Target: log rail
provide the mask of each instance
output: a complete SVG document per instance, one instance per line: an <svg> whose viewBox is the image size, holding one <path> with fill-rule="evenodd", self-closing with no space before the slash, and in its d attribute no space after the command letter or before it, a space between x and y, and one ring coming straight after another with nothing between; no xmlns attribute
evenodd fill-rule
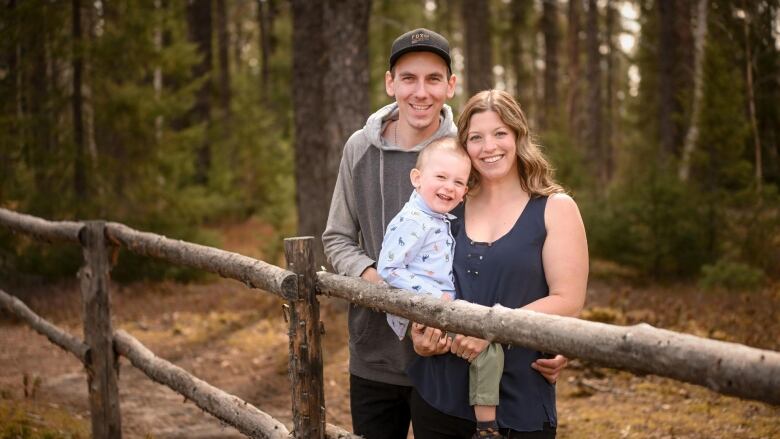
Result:
<svg viewBox="0 0 780 439"><path fill-rule="evenodd" d="M182 394L207 412L253 438L309 437L358 438L342 428L325 423L319 329L319 307L315 293L341 298L358 305L402 316L428 325L493 341L553 352L640 374L653 374L707 387L719 393L780 405L780 353L658 329L646 324L625 327L496 306L486 307L459 301L444 303L434 299L325 272L316 273L311 255L312 237L287 239L285 244L289 271L239 254L135 230L119 223L50 221L0 208L0 225L43 241L67 241L79 243L85 247L85 264L80 273L85 301L97 305L85 308L85 332L89 320L96 333L86 333L89 338L106 331L115 355L122 355L150 378ZM123 246L131 252L222 275L286 299L290 310L290 374L293 399L293 431L289 432L283 424L246 402L200 380L179 367L157 357L137 340L123 331L112 331L110 323L110 300L107 283L93 279L109 266L107 251L95 251L95 230L101 230L106 240L101 246ZM101 354L96 364L90 345L69 334L37 315L15 297L0 290L0 304L55 344L76 356L88 368L90 381L111 383L111 358ZM115 416L98 404L93 411L93 436L97 438L121 437L121 431L108 427L113 421L119 426L118 410ZM99 388L101 401L118 401L116 387ZM104 334L94 349L99 353Z"/></svg>

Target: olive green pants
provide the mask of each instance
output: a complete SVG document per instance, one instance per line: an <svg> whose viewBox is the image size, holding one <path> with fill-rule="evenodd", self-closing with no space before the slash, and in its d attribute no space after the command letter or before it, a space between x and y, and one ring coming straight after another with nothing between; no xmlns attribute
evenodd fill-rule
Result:
<svg viewBox="0 0 780 439"><path fill-rule="evenodd" d="M470 405L489 406L497 406L499 401L499 388L504 366L504 353L500 344L496 343L492 343L470 364L469 371L469 397Z"/></svg>

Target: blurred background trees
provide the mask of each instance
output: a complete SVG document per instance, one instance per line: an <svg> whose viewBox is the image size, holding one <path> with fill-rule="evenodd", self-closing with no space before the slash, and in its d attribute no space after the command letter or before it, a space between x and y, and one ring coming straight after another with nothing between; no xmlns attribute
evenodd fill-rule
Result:
<svg viewBox="0 0 780 439"><path fill-rule="evenodd" d="M503 88L517 95L564 184L577 199L584 214L593 258L618 264L653 279L701 279L708 285L719 276L755 284L780 274L780 229L778 220L780 172L780 0L675 2L670 0L494 0L484 1L406 0L340 1L258 0L115 0L56 2L2 0L0 10L0 206L52 219L104 218L183 239L217 243L206 226L258 216L273 226L280 236L322 233L343 143L374 109L389 101L382 86L390 43L401 32L422 26L438 30L451 40L458 91L451 103L456 112L470 94L487 87ZM44 274L72 273L80 258L59 248L41 248L0 230L0 271L9 274L43 270ZM140 262L120 264L115 277L130 279L178 274Z"/></svg>

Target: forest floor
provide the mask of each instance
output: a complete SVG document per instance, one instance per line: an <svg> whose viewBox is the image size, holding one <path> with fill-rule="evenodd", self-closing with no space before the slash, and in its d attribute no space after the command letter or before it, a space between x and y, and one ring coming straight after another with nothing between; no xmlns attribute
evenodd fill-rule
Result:
<svg viewBox="0 0 780 439"><path fill-rule="evenodd" d="M111 286L114 325L131 333L157 354L214 385L236 395L287 424L291 425L289 386L287 378L287 326L283 318L281 300L230 280L214 278L199 284L180 284L168 282ZM780 438L780 407L723 396L704 388L654 376L638 376L573 360L558 384L559 438ZM645 322L662 328L779 351L780 345L780 284L752 293L704 293L689 285L640 285L613 276L591 280L584 318L623 325ZM86 438L90 436L86 376L80 362L19 322L0 312L0 438ZM242 437L237 431L222 424L176 393L151 381L121 358L119 383L123 432L125 438L221 438ZM323 297L321 315L327 331L323 339L327 422L349 428L347 327L345 302ZM76 280L52 286L27 287L10 293L18 295L36 312L74 334L81 335L81 306ZM270 232L257 222L221 227L222 247L257 258L263 240ZM594 271L615 273L614 269L595 266Z"/></svg>

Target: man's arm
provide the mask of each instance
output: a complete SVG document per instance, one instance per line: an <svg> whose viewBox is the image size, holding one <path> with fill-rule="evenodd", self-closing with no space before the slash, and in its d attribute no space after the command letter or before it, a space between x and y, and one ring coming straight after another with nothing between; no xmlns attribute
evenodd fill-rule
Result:
<svg viewBox="0 0 780 439"><path fill-rule="evenodd" d="M325 255L337 273L348 276L357 277L365 274L371 278L375 261L366 254L359 244L360 226L358 220L354 196L354 186L350 145L355 141L354 137L360 135L356 133L347 143L343 153L329 211L327 225L322 237Z"/></svg>

